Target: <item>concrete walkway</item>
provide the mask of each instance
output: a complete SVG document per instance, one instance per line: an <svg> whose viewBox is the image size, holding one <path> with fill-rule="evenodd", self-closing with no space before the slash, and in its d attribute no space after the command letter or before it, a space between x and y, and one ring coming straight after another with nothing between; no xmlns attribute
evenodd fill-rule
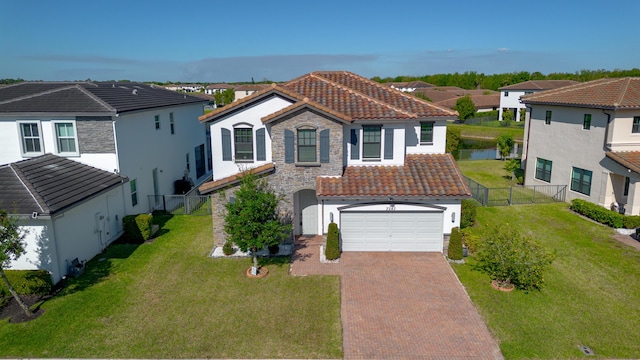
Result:
<svg viewBox="0 0 640 360"><path fill-rule="evenodd" d="M323 237L298 238L292 259L291 274L297 276L320 274L335 274L341 277L341 304L344 359L504 359L499 348L457 277L441 253L397 253L393 252L377 253L353 252L343 253L338 264L320 263L319 250Z"/></svg>

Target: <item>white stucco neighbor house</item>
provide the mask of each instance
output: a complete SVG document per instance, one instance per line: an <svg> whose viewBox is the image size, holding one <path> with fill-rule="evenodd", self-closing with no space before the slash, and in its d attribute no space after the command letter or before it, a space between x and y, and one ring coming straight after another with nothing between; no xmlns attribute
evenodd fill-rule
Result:
<svg viewBox="0 0 640 360"><path fill-rule="evenodd" d="M520 121L521 117L521 113L525 110L524 104L520 103L520 97L542 91L554 89L579 83L577 81L567 80L532 80L499 88L500 94L499 116L498 119L502 121L504 111L511 110L513 116L513 120Z"/></svg>
<svg viewBox="0 0 640 360"><path fill-rule="evenodd" d="M52 154L47 154L0 166L0 209L6 210L10 215L17 218L22 228L28 231L25 239L26 253L10 264L10 269L19 270L45 270L50 273L54 284L70 273L75 258L80 265L101 252L122 234L122 218L125 214L125 189L126 177L93 167Z"/></svg>
<svg viewBox="0 0 640 360"><path fill-rule="evenodd" d="M586 200L608 208L616 208L628 215L640 215L640 77L594 80L525 96L521 99L527 110L525 128L523 161L525 165L525 185L549 184L556 185L568 185L567 200L577 198Z"/></svg>
<svg viewBox="0 0 640 360"><path fill-rule="evenodd" d="M24 82L0 88L0 164L6 164L50 153L128 177L126 209L127 214L143 213L150 211L149 195L173 194L175 181L183 179L191 181L196 185L206 180L211 174L211 168L207 165L210 152L206 129L197 119L203 112L203 107L207 100L168 90L158 86L134 83L90 82Z"/></svg>
<svg viewBox="0 0 640 360"><path fill-rule="evenodd" d="M214 237L216 244L224 243L224 204L232 200L242 171L250 171L265 177L276 192L285 196L284 208L293 225L293 235L323 235L332 221L339 225L343 251L420 251L443 252L443 237L460 223L461 200L470 197L470 192L452 156L445 153L446 121L457 117L457 113L349 72L339 71L322 71L310 73L280 85L272 86L199 118L211 129L213 156L213 180L199 187L201 193L212 194Z"/></svg>

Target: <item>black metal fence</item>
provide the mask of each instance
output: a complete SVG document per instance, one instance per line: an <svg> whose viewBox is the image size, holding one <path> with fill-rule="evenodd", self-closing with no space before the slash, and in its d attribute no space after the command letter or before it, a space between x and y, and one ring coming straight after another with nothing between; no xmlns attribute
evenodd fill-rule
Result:
<svg viewBox="0 0 640 360"><path fill-rule="evenodd" d="M472 197L484 206L505 206L517 204L549 203L554 202L565 202L567 185L543 185L521 186L516 186L501 188L488 188L465 176L464 178L471 191Z"/></svg>
<svg viewBox="0 0 640 360"><path fill-rule="evenodd" d="M197 195L148 195L149 201L150 212L157 211L162 211L176 215L179 214L204 215L209 215L212 213L211 204L209 196Z"/></svg>

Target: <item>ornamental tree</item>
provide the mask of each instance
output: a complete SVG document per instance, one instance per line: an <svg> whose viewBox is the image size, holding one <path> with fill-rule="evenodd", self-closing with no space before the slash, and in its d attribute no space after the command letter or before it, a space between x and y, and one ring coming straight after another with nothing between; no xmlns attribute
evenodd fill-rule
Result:
<svg viewBox="0 0 640 360"><path fill-rule="evenodd" d="M497 143L498 149L502 158L502 160L504 160L508 157L512 150L515 142L513 136L510 134L502 134L504 135L500 135L497 139Z"/></svg>
<svg viewBox="0 0 640 360"><path fill-rule="evenodd" d="M459 119L463 121L467 119L472 118L475 113L475 105L469 95L465 95L465 96L458 98L454 107L454 108L459 114Z"/></svg>
<svg viewBox="0 0 640 360"><path fill-rule="evenodd" d="M276 245L290 234L291 225L285 223L279 218L277 209L282 197L277 195L269 186L265 179L259 179L248 171L242 174L241 183L235 194L235 201L228 202L225 206L227 213L225 219L224 230L227 235L227 241L234 243L244 252L250 250L253 257L252 273L256 275L258 271L257 252L268 246Z"/></svg>
<svg viewBox="0 0 640 360"><path fill-rule="evenodd" d="M26 304L22 300L9 281L3 269L10 267L10 262L19 258L25 251L24 238L28 232L19 226L16 219L9 216L5 210L0 210L0 274L9 291L28 317L34 315Z"/></svg>

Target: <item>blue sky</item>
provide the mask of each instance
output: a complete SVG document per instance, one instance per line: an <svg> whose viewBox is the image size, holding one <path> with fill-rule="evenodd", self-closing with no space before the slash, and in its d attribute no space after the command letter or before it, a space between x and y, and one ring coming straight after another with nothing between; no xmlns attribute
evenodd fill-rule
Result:
<svg viewBox="0 0 640 360"><path fill-rule="evenodd" d="M487 74L523 71L548 73L604 69L605 70L640 68L640 28L638 24L640 0L529 1L423 0L364 1L334 0L315 1L253 0L191 0L187 1L99 0L0 0L0 78L22 78L28 80L109 80L205 82L274 81L285 81L315 70L348 70L367 77L429 74L474 71Z"/></svg>

